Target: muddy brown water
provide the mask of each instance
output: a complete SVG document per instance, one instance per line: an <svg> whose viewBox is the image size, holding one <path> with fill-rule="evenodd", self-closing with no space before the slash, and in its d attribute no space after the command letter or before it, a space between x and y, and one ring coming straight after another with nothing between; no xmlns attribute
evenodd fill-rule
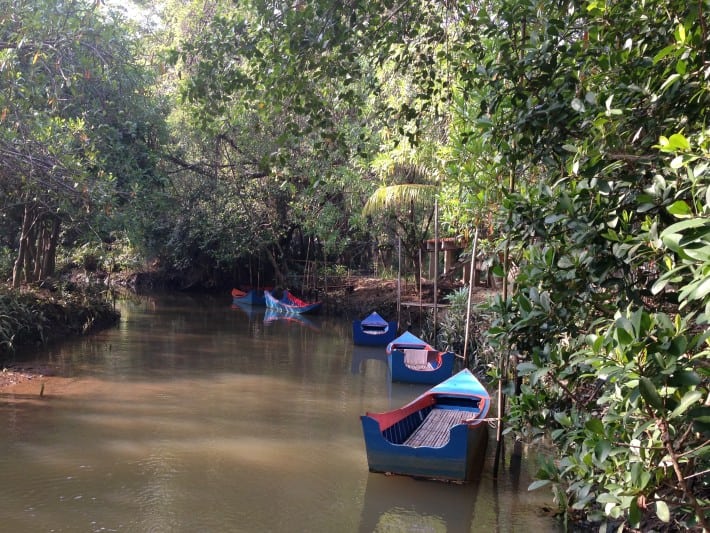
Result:
<svg viewBox="0 0 710 533"><path fill-rule="evenodd" d="M395 532L562 531L555 520L540 510L553 506L549 492L527 490L537 463L534 451L507 446L497 481L493 479L493 430L482 469L472 484L456 485L369 473L359 418L366 410L381 411L400 406L424 391L426 387L389 383L384 349L353 347L350 322L326 317L309 317L305 320L269 320L262 309L232 308L230 298L156 295L118 302L123 317L117 327L18 357L52 368L60 378L38 379L22 393L0 392L0 531L15 532Z"/></svg>

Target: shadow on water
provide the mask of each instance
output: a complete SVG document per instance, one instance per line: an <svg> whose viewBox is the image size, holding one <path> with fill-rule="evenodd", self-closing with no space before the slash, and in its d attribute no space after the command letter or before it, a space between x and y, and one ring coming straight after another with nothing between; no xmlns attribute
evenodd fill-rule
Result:
<svg viewBox="0 0 710 533"><path fill-rule="evenodd" d="M472 532L473 506L480 488L480 478L470 484L460 485L413 479L407 477L370 473L368 476L361 523L359 529L360 533L368 533L386 531L451 531Z"/></svg>
<svg viewBox="0 0 710 533"><path fill-rule="evenodd" d="M363 373L363 365L369 360L383 363L386 368L387 364L387 355L384 347L366 346L358 346L353 346L351 361L351 374L358 374Z"/></svg>

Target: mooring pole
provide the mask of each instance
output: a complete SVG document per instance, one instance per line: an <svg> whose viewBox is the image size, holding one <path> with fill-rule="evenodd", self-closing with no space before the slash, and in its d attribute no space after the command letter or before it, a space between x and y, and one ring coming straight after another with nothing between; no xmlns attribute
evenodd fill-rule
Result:
<svg viewBox="0 0 710 533"><path fill-rule="evenodd" d="M478 236L478 228L475 229L471 260L471 266L469 276L469 286L466 321L465 338L463 356L464 362L464 366L468 368L469 364L468 357L469 330L470 326L471 308L473 289L473 283L475 278L474 274L476 267L477 244ZM474 367L478 365L477 356Z"/></svg>
<svg viewBox="0 0 710 533"><path fill-rule="evenodd" d="M434 341L437 337L437 329L438 324L437 320L438 304L437 284L438 272L438 250L439 246L438 231L438 199L435 199L434 225L435 227L434 250L433 287L434 294L433 297L434 304L433 319L433 325Z"/></svg>
<svg viewBox="0 0 710 533"><path fill-rule="evenodd" d="M397 290L397 318L398 330L401 326L401 237L398 237L398 267Z"/></svg>

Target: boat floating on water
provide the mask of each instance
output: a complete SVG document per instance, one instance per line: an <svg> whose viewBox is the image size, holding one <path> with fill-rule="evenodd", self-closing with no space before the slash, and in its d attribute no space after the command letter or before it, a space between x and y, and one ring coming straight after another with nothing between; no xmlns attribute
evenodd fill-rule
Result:
<svg viewBox="0 0 710 533"><path fill-rule="evenodd" d="M234 305L241 304L260 306L265 306L266 304L264 293L264 290L256 289L251 289L247 291L243 291L234 287L231 293Z"/></svg>
<svg viewBox="0 0 710 533"><path fill-rule="evenodd" d="M388 344L386 349L391 381L433 385L440 383L451 376L454 370L455 356L454 352L444 352L437 350L427 343L413 334L407 331Z"/></svg>
<svg viewBox="0 0 710 533"><path fill-rule="evenodd" d="M321 309L322 302L306 302L296 297L287 290L284 290L280 299L278 299L269 291L265 289L264 294L267 307L285 313L299 314L314 313Z"/></svg>
<svg viewBox="0 0 710 533"><path fill-rule="evenodd" d="M397 322L386 320L376 312L373 312L362 320L357 320L353 321L353 341L355 345L366 346L385 346L396 338L397 330Z"/></svg>
<svg viewBox="0 0 710 533"><path fill-rule="evenodd" d="M462 483L470 481L476 469L484 459L488 425L486 419L490 404L490 395L476 377L467 369L463 369L452 377L433 387L403 407L383 413L366 413L361 419L369 470L373 472L404 475L419 478Z"/></svg>

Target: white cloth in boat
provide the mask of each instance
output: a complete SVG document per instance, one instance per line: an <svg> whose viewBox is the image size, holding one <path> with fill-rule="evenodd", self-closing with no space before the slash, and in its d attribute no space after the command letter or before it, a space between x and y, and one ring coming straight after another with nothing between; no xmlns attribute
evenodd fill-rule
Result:
<svg viewBox="0 0 710 533"><path fill-rule="evenodd" d="M432 370L434 367L434 362L429 359L433 354L434 358L438 352L429 350L413 349L404 349L404 362L407 367L414 370Z"/></svg>

